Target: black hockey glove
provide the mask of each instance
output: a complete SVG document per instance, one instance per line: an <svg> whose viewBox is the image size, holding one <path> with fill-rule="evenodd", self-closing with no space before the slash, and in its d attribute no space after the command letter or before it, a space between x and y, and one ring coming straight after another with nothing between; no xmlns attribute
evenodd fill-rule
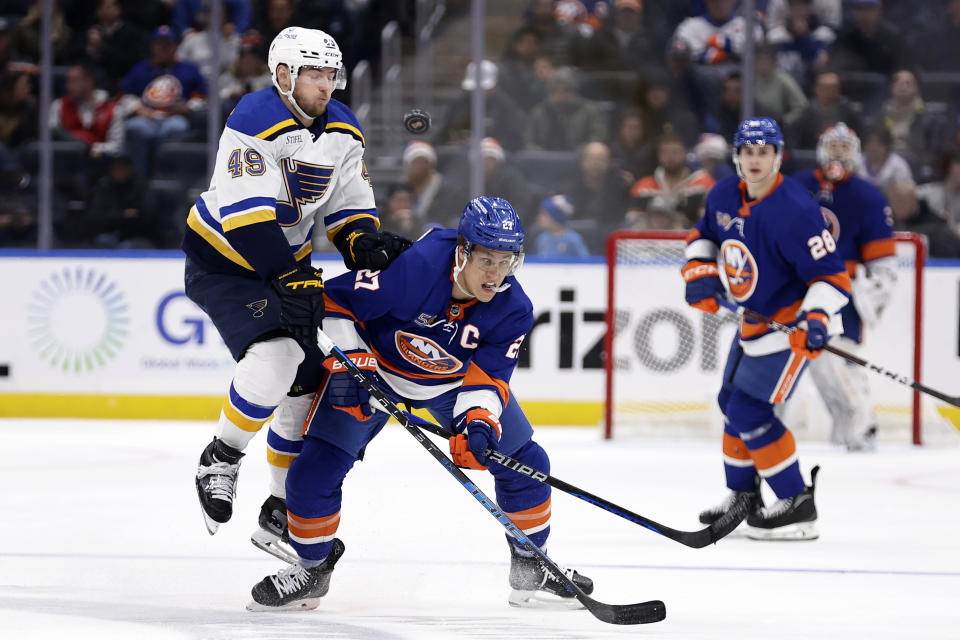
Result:
<svg viewBox="0 0 960 640"><path fill-rule="evenodd" d="M412 245L411 241L401 236L388 232L375 232L371 233L351 233L346 240L346 246L342 252L345 264L349 270L365 269L374 271L384 269L398 256Z"/></svg>
<svg viewBox="0 0 960 640"><path fill-rule="evenodd" d="M317 347L317 330L324 316L324 310L322 270L301 264L295 269L279 275L272 281L272 285L279 295L281 307L280 312L280 319L284 329L288 330L303 347Z"/></svg>

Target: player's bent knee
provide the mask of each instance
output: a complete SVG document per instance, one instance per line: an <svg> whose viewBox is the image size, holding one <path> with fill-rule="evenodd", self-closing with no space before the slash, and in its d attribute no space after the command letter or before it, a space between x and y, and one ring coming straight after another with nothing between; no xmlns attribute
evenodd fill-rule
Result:
<svg viewBox="0 0 960 640"><path fill-rule="evenodd" d="M234 379L234 387L241 396L252 403L264 406L276 406L289 390L294 379L299 365L305 357L303 349L291 338L280 337L252 344L237 364Z"/></svg>
<svg viewBox="0 0 960 640"><path fill-rule="evenodd" d="M774 405L752 397L734 388L730 395L725 414L733 426L742 433L749 431L762 425L767 424L774 418Z"/></svg>

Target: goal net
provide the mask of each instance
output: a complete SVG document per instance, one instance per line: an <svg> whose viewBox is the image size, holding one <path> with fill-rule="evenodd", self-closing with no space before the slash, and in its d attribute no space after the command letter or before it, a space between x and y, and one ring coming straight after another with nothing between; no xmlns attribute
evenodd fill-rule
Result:
<svg viewBox="0 0 960 640"><path fill-rule="evenodd" d="M633 434L674 438L720 435L722 424L716 398L726 357L738 325L737 316L724 310L711 315L689 307L684 300L684 287L680 272L684 260L685 231L618 231L610 236L607 246L608 282L605 436L620 437ZM922 285L925 246L920 235L898 232L896 239L899 273L893 296L877 328L872 329L859 356L920 381ZM910 388L870 373L871 395L878 417L879 439L920 443L923 437L921 425L927 420L940 420L931 401ZM807 375L803 377L787 408L786 421L798 438L829 441L830 418Z"/></svg>

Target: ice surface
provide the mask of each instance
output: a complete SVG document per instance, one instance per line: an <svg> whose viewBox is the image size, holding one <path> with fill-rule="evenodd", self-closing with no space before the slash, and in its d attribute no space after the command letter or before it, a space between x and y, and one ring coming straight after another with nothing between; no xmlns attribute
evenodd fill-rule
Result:
<svg viewBox="0 0 960 640"><path fill-rule="evenodd" d="M0 638L279 640L299 638L419 639L474 638L564 639L639 636L650 638L925 638L960 638L960 538L960 449L883 445L877 454L847 454L825 446L801 446L804 473L816 462L822 465L817 499L821 540L774 544L731 537L701 551L688 548L555 490L550 557L594 578L598 600L615 604L661 598L667 604L667 621L642 627L616 627L599 622L587 612L514 610L506 604L508 555L501 526L400 427L388 427L347 479L340 536L347 545L328 594L317 611L281 614L246 612L250 586L283 565L248 543L268 484L263 433L252 442L242 466L235 518L211 538L204 529L192 481L198 456L214 431L209 423L0 419L4 455L0 467ZM554 476L677 529L697 529L696 513L724 496L718 443L624 440L604 443L594 428L539 428L536 437L551 454ZM493 494L488 475L471 471L480 488Z"/></svg>

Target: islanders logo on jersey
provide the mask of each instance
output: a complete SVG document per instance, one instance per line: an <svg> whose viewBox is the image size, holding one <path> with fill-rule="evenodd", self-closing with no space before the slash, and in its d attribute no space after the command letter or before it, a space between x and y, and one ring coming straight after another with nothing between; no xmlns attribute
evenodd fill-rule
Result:
<svg viewBox="0 0 960 640"><path fill-rule="evenodd" d="M828 229L834 240L839 239L840 233L840 223L838 218L832 210L822 205L820 209Z"/></svg>
<svg viewBox="0 0 960 640"><path fill-rule="evenodd" d="M745 244L738 240L726 240L720 246L720 258L722 262L723 271L731 293L735 300L742 302L749 298L756 288L758 277L757 262Z"/></svg>
<svg viewBox="0 0 960 640"><path fill-rule="evenodd" d="M398 352L408 362L423 370L433 374L453 374L460 370L463 362L448 353L438 344L432 340L421 336L403 331L397 331L395 335L395 341Z"/></svg>

